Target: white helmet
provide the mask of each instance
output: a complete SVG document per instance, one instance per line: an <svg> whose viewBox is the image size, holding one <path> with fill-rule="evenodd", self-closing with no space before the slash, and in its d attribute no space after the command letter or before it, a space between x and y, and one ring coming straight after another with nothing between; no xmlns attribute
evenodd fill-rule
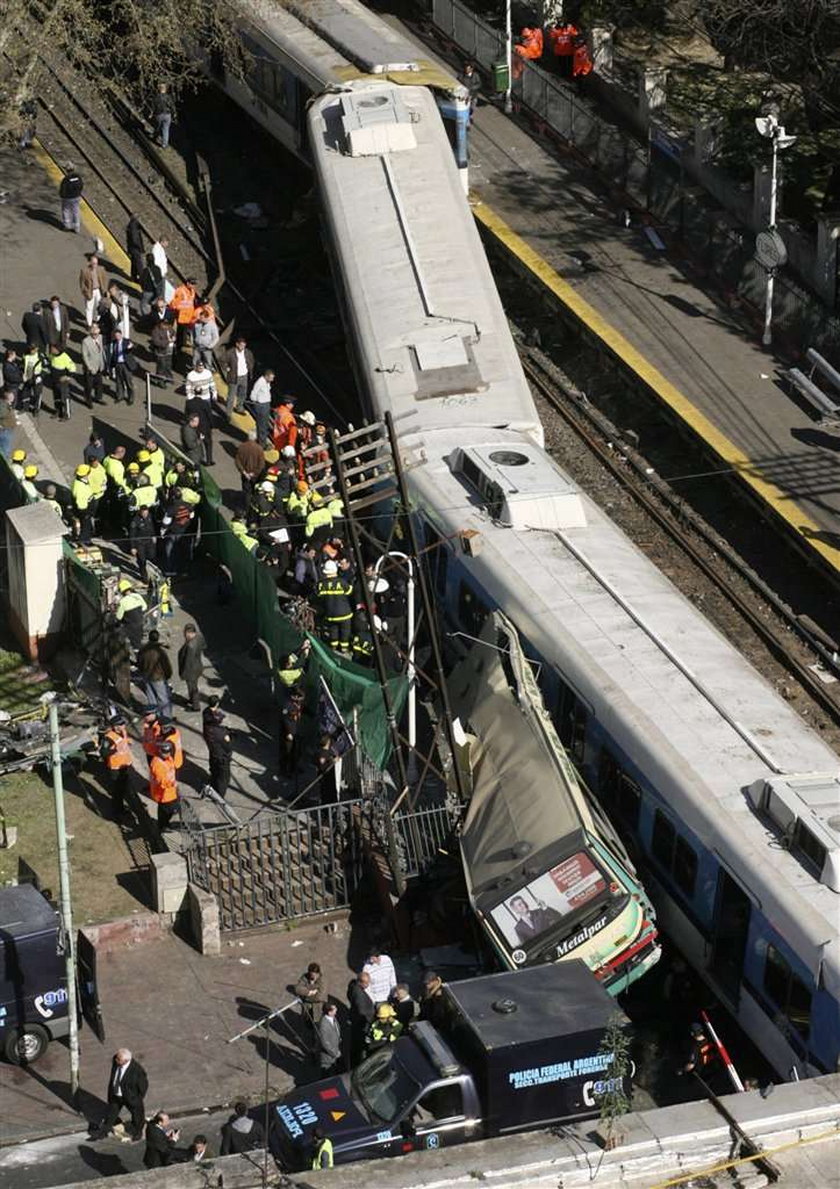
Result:
<svg viewBox="0 0 840 1189"><path fill-rule="evenodd" d="M293 458L297 455L294 447L290 445L286 445L288 446L284 446L281 452L282 457L289 458Z"/></svg>
<svg viewBox="0 0 840 1189"><path fill-rule="evenodd" d="M271 481L267 480L263 480L259 485L259 489L263 492L270 494L274 493L274 485Z"/></svg>
<svg viewBox="0 0 840 1189"><path fill-rule="evenodd" d="M332 560L327 560L323 566L323 574L327 577L337 576L338 568L336 562Z"/></svg>
<svg viewBox="0 0 840 1189"><path fill-rule="evenodd" d="M308 410L299 415L299 420L309 426L315 426L316 420L314 413Z"/></svg>

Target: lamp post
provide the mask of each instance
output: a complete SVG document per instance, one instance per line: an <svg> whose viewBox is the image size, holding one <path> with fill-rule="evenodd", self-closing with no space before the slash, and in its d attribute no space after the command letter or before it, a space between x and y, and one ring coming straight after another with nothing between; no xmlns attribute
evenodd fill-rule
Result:
<svg viewBox="0 0 840 1189"><path fill-rule="evenodd" d="M507 114L512 113L512 76L513 60L512 37L512 0L506 0L505 17L505 36L507 80L504 103L504 109Z"/></svg>
<svg viewBox="0 0 840 1189"><path fill-rule="evenodd" d="M414 562L406 553L399 551L389 551L378 558L374 566L374 572L377 578L380 576L380 569L386 558L397 558L406 563L408 571L407 596L407 665L408 687L408 729L409 763L412 764L416 743L416 681L415 658L415 641Z"/></svg>
<svg viewBox="0 0 840 1189"><path fill-rule="evenodd" d="M756 257L766 270L765 312L762 342L764 346L772 345L772 327L774 284L777 271L786 262L787 252L776 225L778 190L778 152L794 145L797 137L787 135L776 114L771 112L754 120L759 135L770 140L772 149L769 224L766 231L760 232L756 239Z"/></svg>
<svg viewBox="0 0 840 1189"><path fill-rule="evenodd" d="M76 986L76 945L73 925L70 889L70 876L65 815L58 708L53 695L45 695L48 705L51 746L51 762L54 796L59 874L60 898L60 916L65 949L65 955L69 1025L70 1071L70 1084L72 1100L75 1106L80 1084L80 1060L78 1026L78 1012Z"/></svg>

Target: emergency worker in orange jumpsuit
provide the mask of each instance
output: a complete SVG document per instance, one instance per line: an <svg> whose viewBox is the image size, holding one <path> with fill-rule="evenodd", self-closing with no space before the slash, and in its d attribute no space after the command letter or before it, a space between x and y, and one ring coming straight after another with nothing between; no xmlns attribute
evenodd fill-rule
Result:
<svg viewBox="0 0 840 1189"><path fill-rule="evenodd" d="M157 823L159 830L163 832L168 829L178 805L178 789L173 744L167 740L158 744L158 754L153 757L150 767L149 788L149 796L157 805Z"/></svg>

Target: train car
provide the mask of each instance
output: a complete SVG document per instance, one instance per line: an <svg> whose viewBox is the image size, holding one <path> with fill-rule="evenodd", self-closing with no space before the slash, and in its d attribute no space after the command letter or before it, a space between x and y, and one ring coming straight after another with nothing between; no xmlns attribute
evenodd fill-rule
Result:
<svg viewBox="0 0 840 1189"><path fill-rule="evenodd" d="M309 143L321 193L324 218L357 377L367 406L380 416L387 408L400 417L410 409L412 427L416 432L434 431L456 422L465 430L490 424L518 431L536 444L543 444L542 427L474 221L465 199L433 96L427 88L384 85L315 98L309 108Z"/></svg>
<svg viewBox="0 0 840 1189"><path fill-rule="evenodd" d="M323 97L310 106L310 141L360 383L371 416L393 413L406 459L420 463L407 474L438 598L453 639L479 635L489 612L501 607L512 621L540 672L540 685L562 741L624 836L658 910L660 923L783 1078L835 1071L840 1055L840 760L828 746L548 456L500 305L450 160L444 161L429 95L393 89L380 95ZM365 101L372 103L365 148Z"/></svg>
<svg viewBox="0 0 840 1189"><path fill-rule="evenodd" d="M354 0L236 0L241 17L240 34L245 55L243 73L227 70L217 58L206 64L212 79L278 141L301 158L308 159L306 110L309 100L323 92L386 81L399 85L426 86L433 92L465 187L468 158L469 99L463 86L395 28Z"/></svg>

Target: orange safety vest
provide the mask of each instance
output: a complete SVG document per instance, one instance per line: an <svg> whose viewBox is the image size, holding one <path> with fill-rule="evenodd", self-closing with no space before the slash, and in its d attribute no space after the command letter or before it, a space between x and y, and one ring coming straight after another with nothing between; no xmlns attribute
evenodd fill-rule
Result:
<svg viewBox="0 0 840 1189"><path fill-rule="evenodd" d="M174 752L172 759L176 769L180 769L183 764L183 754L181 734L176 727L173 732L166 736L166 741L170 742L173 746ZM164 740L158 739L158 743Z"/></svg>
<svg viewBox="0 0 840 1189"><path fill-rule="evenodd" d="M130 765L131 761L130 741L125 728L111 728L105 732L105 736L113 745L113 749L105 759L106 766L109 770L114 771Z"/></svg>
<svg viewBox="0 0 840 1189"><path fill-rule="evenodd" d="M170 301L168 308L176 312L178 323L182 325L191 325L195 317L195 301L197 294L195 287L183 283L176 288Z"/></svg>
<svg viewBox="0 0 840 1189"><path fill-rule="evenodd" d="M522 44L515 47L515 52L524 58L534 60L538 59L542 56L543 50L543 34L541 29L536 27L526 27L521 30Z"/></svg>
<svg viewBox="0 0 840 1189"><path fill-rule="evenodd" d="M294 414L288 407L282 406L276 414L273 436L274 447L280 452L286 446L295 446L297 441L298 427Z"/></svg>
<svg viewBox="0 0 840 1189"><path fill-rule="evenodd" d="M156 722L152 724L144 727L142 743L145 752L148 757L152 758L157 755L157 744L160 733L160 724Z"/></svg>
<svg viewBox="0 0 840 1189"><path fill-rule="evenodd" d="M548 37L554 56L571 56L574 51L574 39L578 33L577 27L571 24L549 28Z"/></svg>
<svg viewBox="0 0 840 1189"><path fill-rule="evenodd" d="M589 54L588 48L585 42L575 46L573 54L572 77L582 77L587 75L593 71L593 64Z"/></svg>
<svg viewBox="0 0 840 1189"><path fill-rule="evenodd" d="M151 762L149 787L151 799L159 804L170 803L178 799L175 764L173 757L156 756Z"/></svg>

